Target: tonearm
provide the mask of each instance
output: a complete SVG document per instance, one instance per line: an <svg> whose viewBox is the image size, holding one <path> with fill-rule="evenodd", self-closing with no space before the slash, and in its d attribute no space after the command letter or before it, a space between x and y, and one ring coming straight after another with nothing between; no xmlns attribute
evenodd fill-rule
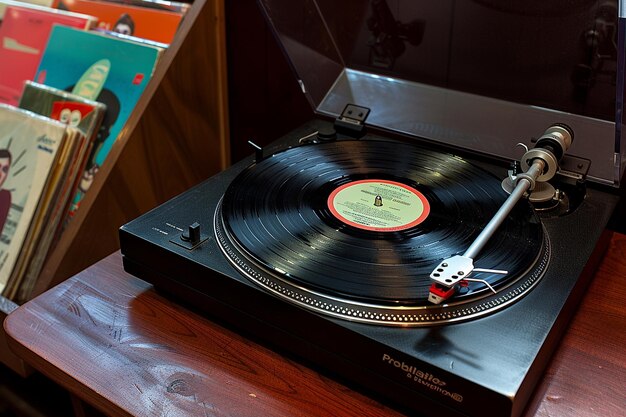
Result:
<svg viewBox="0 0 626 417"><path fill-rule="evenodd" d="M487 243L517 203L528 191L532 191L538 183L545 182L553 178L559 168L559 162L573 141L573 132L568 126L561 124L554 124L548 128L538 140L533 148L526 151L520 161L523 172L515 175L514 184L509 196L477 237L462 255L456 255L443 260L430 274L431 284L428 300L435 304L440 304L454 295L460 287L466 285L468 281L476 281L484 283L491 291L496 292L485 280L475 279L470 275L474 272L483 272L507 275L508 271L479 268L474 268L474 259Z"/></svg>

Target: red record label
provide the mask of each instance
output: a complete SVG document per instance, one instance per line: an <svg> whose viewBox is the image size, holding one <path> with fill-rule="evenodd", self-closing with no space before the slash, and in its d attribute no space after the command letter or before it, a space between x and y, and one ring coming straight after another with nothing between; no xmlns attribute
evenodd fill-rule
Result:
<svg viewBox="0 0 626 417"><path fill-rule="evenodd" d="M430 206L425 196L417 190L399 182L384 180L370 179L366 180L354 181L339 187L332 192L327 200L328 208L336 218L347 224L364 230L386 232L393 232L405 230L420 224L427 218L430 212Z"/></svg>

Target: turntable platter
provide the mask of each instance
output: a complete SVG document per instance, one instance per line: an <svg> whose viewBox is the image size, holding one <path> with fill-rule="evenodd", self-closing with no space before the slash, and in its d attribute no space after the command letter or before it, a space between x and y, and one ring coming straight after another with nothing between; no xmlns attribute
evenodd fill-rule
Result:
<svg viewBox="0 0 626 417"><path fill-rule="evenodd" d="M335 142L305 145L282 151L249 166L232 182L224 196L215 219L218 242L229 260L250 280L279 296L322 313L351 320L387 324L426 325L467 319L499 309L520 297L538 282L549 257L549 246L539 219L528 202L521 201L475 260L475 267L508 270L506 275L482 273L475 277L487 281L498 292L494 295L484 283L470 282L446 305L433 306L427 300L430 283L429 274L441 260L464 252L507 197L500 185L501 179L462 158L401 142L371 140Z"/></svg>

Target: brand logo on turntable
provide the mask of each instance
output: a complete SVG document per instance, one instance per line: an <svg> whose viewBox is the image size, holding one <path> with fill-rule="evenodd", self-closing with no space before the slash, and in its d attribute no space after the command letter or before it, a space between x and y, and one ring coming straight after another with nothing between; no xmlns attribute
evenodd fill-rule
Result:
<svg viewBox="0 0 626 417"><path fill-rule="evenodd" d="M387 354L383 354L382 360L389 365L399 369L406 373L406 377L413 381L418 383L433 391L437 392L452 399L453 400L459 402L463 402L463 396L457 393L450 392L449 390L445 389L447 383L430 373L421 370L414 366L407 364L403 361L399 361Z"/></svg>

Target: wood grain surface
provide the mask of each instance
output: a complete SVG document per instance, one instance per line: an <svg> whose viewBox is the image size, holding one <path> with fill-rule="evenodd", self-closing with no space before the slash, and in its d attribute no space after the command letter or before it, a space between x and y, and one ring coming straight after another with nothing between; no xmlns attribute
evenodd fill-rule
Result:
<svg viewBox="0 0 626 417"><path fill-rule="evenodd" d="M98 263L15 310L4 322L11 348L33 366L90 404L112 416L398 416L402 414L309 368L282 356L208 320L162 297L148 284L122 271L120 253L116 252ZM626 235L616 234L587 294L527 408L525 416L609 417L625 416L626 405Z"/></svg>

